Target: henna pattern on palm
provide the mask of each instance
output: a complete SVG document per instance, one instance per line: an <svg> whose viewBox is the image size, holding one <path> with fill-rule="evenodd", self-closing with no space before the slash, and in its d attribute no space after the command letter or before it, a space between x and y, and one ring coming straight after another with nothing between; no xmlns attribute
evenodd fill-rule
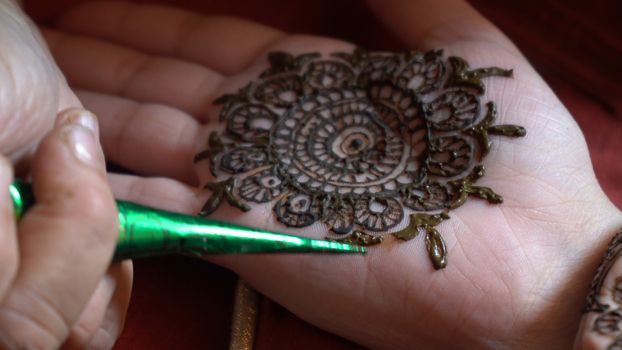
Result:
<svg viewBox="0 0 622 350"><path fill-rule="evenodd" d="M208 149L198 154L194 161L209 160L211 172L221 180L207 185L214 192L200 214L209 216L224 199L243 210L249 210L247 202L272 203L277 220L290 227L305 227L319 221L327 225L330 233L326 238L361 244L376 244L406 219L410 221L406 228L391 234L403 240L413 239L421 230L426 233L426 246L436 269L444 267L447 261L444 241L434 226L448 218L447 211L465 203L468 196L473 195L498 204L503 199L491 189L473 185L485 173L481 163L491 147L490 135L525 136L524 128L513 125L493 125L496 112L495 105L489 101L483 109L480 101L485 89L482 79L491 76L511 77L513 71L496 68L470 69L466 61L457 57L443 59L441 51L420 52L410 51L395 54L371 53L358 49L351 53L335 53L327 57L314 53L295 56L281 52L269 53L270 67L237 93L222 96L215 102L223 105L220 118L225 124L224 132L210 135Z"/></svg>

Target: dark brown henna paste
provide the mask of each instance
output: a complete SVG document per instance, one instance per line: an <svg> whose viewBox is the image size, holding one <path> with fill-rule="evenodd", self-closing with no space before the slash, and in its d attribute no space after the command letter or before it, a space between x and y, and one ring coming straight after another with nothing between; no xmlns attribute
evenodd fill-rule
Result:
<svg viewBox="0 0 622 350"><path fill-rule="evenodd" d="M426 248L435 269L440 269L446 267L447 263L447 251L445 243L441 235L434 227L444 220L449 219L449 216L444 211L439 214L425 214L421 213L417 214L411 214L409 223L407 227L392 234L397 238L404 240L409 240L415 238L418 234L420 229L423 229L426 233L425 240Z"/></svg>
<svg viewBox="0 0 622 350"><path fill-rule="evenodd" d="M368 246L370 245L374 245L382 243L384 236L366 234L366 233L359 231L354 231L353 233L343 238L339 239L328 239L344 243L362 245Z"/></svg>
<svg viewBox="0 0 622 350"><path fill-rule="evenodd" d="M490 101L482 117L480 99L485 89L482 78L493 76L510 77L513 71L492 67L471 70L464 59L454 57L444 60L441 51L420 52L410 51L395 54L373 53L358 49L351 53L336 53L326 57L313 53L296 56L281 52L269 54L270 67L237 93L224 95L216 101L223 106L220 116L226 127L222 135L210 135L208 150L198 154L195 161L210 160L211 172L222 180L208 185L213 193L201 214L210 215L224 199L244 210L249 209L243 202L272 203L278 221L292 227L305 227L320 221L330 229L329 239L362 244L376 244L408 217L410 221L406 228L392 234L401 239L413 239L421 229L426 233L426 245L435 268L443 268L447 262L445 243L434 226L448 217L446 211L463 204L470 194L496 204L503 200L489 188L474 186L474 182L483 175L482 159L491 148L490 135L517 137L526 135L524 128L513 125L492 125L496 115L495 105Z"/></svg>

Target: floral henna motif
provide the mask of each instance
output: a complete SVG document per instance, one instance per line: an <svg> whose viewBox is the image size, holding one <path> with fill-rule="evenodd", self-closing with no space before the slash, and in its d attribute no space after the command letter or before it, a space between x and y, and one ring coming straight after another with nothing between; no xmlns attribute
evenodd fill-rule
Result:
<svg viewBox="0 0 622 350"><path fill-rule="evenodd" d="M371 53L358 49L351 53L335 53L327 57L314 53L295 56L281 52L269 54L270 67L237 93L222 96L215 102L223 105L220 118L226 124L224 132L210 135L208 149L198 154L195 161L209 160L212 173L221 180L207 186L215 191L200 215L210 215L225 198L231 204L248 211L245 202L272 203L277 220L290 227L304 227L320 221L329 227L328 239L371 244L378 243L406 219L410 220L405 229L392 233L402 239L412 239L420 231L426 232L426 245L436 268L444 267L447 259L442 235L432 227L447 217L447 211L463 204L470 194L500 204L501 197L488 188L472 185L484 172L481 163L490 148L490 135L517 137L526 135L523 127L512 125L492 125L496 115L495 105L490 101L483 109L480 100L484 92L483 78L491 76L511 76L512 71L495 68L471 69L463 59L454 56L444 60L441 51L420 52L410 51L395 54Z"/></svg>

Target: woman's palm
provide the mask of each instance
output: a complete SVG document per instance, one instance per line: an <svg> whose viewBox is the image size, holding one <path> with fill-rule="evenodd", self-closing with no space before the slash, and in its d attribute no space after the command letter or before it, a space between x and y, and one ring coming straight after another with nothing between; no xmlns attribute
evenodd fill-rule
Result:
<svg viewBox="0 0 622 350"><path fill-rule="evenodd" d="M392 348L418 344L422 347L544 346L567 345L578 321L578 312L596 261L613 227L608 219L617 213L605 198L594 177L584 139L575 122L543 81L508 40L463 3L425 4L417 2L372 4L380 16L411 44L423 49L443 48L446 55L462 56L474 67L497 66L514 69L514 79L492 77L485 80L487 91L482 101L495 101L499 110L498 124L518 124L528 129L525 139L495 138L489 155L483 161L488 173L476 184L491 187L505 198L504 204L494 206L475 198L450 213L451 218L437 226L447 242L449 262L447 269L434 272L426 254L422 237L403 243L387 241L364 256L240 256L209 259L233 269L262 292L313 324L369 346ZM56 59L86 107L96 112L101 120L102 140L108 159L145 177L110 175L112 186L119 197L170 210L197 213L209 195L201 186L212 179L206 162L193 163L193 156L207 147L208 134L223 127L218 122L220 107L211 103L220 95L236 92L268 66L267 53L274 50L292 53L351 51L354 45L331 39L290 35L252 23L226 18L205 18L166 8L115 3L96 3L81 6L62 17L57 29L43 31ZM255 205L249 213L223 204L213 217L272 230L288 231L275 220L270 206ZM324 226L318 225L289 232L323 238L327 233ZM462 14L453 26L438 13ZM422 23L411 24L408 16L416 8Z"/></svg>

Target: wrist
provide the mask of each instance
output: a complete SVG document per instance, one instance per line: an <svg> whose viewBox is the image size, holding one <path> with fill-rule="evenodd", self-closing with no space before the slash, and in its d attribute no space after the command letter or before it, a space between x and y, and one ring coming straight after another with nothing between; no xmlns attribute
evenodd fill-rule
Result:
<svg viewBox="0 0 622 350"><path fill-rule="evenodd" d="M587 295L574 345L574 349L605 349L618 348L622 346L622 293L622 222L619 210L612 220L612 225L617 225L617 229L612 229L606 247L602 247L598 266L594 271Z"/></svg>
<svg viewBox="0 0 622 350"><path fill-rule="evenodd" d="M533 349L571 348L582 316L581 311L585 305L591 281L611 239L622 226L622 213L605 198L588 204L583 203L580 210L569 210L575 214L560 229L561 234L557 239L557 254L546 258L540 267L539 282L531 286L531 301L525 305L522 314L528 318L523 320L527 325L518 332L520 336L510 343L510 348ZM583 213L585 220L578 219L575 213ZM578 224L567 225L574 220Z"/></svg>

